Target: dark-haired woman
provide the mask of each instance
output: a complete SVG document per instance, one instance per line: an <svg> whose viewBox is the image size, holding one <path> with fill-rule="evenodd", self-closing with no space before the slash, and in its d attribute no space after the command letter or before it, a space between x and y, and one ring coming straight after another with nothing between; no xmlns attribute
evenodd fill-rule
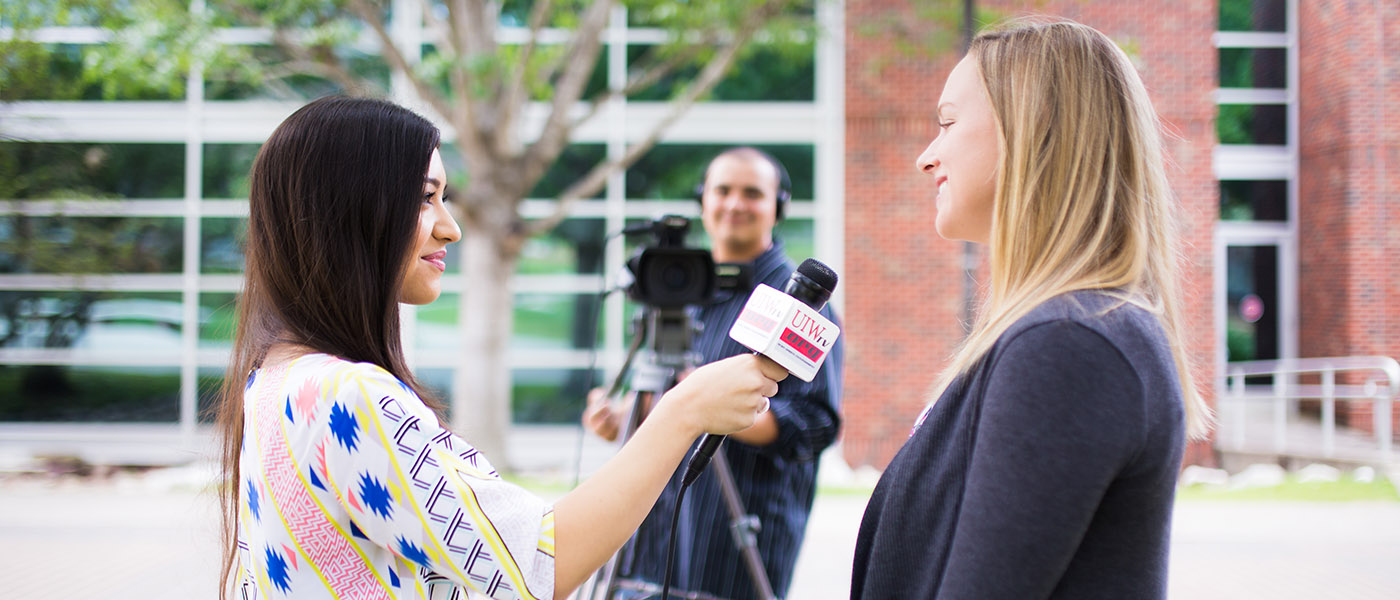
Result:
<svg viewBox="0 0 1400 600"><path fill-rule="evenodd" d="M446 175L437 149L440 133L428 120L388 102L329 97L308 104L283 121L262 148L251 170L246 279L220 417L226 485L221 497L226 539L221 597L232 587L241 598L563 598L609 557L638 526L693 440L702 433L727 434L749 426L786 373L773 363L747 355L702 368L664 396L652 416L612 461L554 506L499 478L485 457L443 426L440 408L406 367L399 344L399 303L424 304L439 297L446 245L459 240L460 231L445 207Z"/></svg>

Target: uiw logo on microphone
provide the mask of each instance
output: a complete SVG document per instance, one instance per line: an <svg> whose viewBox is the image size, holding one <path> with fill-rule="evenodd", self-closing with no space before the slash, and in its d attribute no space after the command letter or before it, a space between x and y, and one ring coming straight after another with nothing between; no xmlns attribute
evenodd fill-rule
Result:
<svg viewBox="0 0 1400 600"><path fill-rule="evenodd" d="M820 361L824 355L829 344L823 336L827 327L803 312L798 311L793 314L792 324L784 330L779 339L801 355L812 361Z"/></svg>
<svg viewBox="0 0 1400 600"><path fill-rule="evenodd" d="M840 329L817 311L789 295L769 286L760 284L753 293L729 333L731 338L777 362L798 378L811 382L840 333Z"/></svg>

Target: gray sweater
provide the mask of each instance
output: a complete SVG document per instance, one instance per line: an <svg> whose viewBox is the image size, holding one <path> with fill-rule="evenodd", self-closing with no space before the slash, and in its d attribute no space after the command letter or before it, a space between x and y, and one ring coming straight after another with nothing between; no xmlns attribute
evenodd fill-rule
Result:
<svg viewBox="0 0 1400 600"><path fill-rule="evenodd" d="M1142 599L1165 598L1171 510L1184 444L1184 418L1176 367L1160 323L1152 314L1095 292L1078 292L1051 299L1011 326L975 366L946 390L885 470L870 500L858 535L850 597L872 599L994 599L1081 598Z"/></svg>

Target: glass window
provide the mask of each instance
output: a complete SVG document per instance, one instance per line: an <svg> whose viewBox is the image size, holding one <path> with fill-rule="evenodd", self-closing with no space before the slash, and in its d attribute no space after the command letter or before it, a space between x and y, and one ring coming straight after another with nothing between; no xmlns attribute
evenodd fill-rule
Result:
<svg viewBox="0 0 1400 600"><path fill-rule="evenodd" d="M602 343L602 324L594 320L597 315L597 296L592 294L556 294L534 293L516 295L514 330L511 340L512 347L519 349L569 349L594 347L589 342L591 337L597 345Z"/></svg>
<svg viewBox="0 0 1400 600"><path fill-rule="evenodd" d="M627 170L626 197L631 200L695 198L695 187L701 183L706 168L715 155L724 150L743 143L729 144L658 144ZM792 197L796 200L809 200L813 197L814 181L814 148L810 145L756 145L758 149L765 151L782 163L792 183Z"/></svg>
<svg viewBox="0 0 1400 600"><path fill-rule="evenodd" d="M217 412L219 408L219 393L224 381L226 369L222 367L199 367L197 373L196 421L202 424L211 424L217 421Z"/></svg>
<svg viewBox="0 0 1400 600"><path fill-rule="evenodd" d="M0 290L0 346L8 348L79 348L97 352L126 353L179 352L183 316L180 293L143 293L125 292Z"/></svg>
<svg viewBox="0 0 1400 600"><path fill-rule="evenodd" d="M452 97L451 72L455 67L450 60L441 57L435 44L424 44L422 62L418 72L444 96ZM608 64L605 46L599 52L581 94L582 101L594 98L607 90ZM553 78L547 79L534 76L526 82L528 99L535 101L547 101L553 98L554 86L558 77L557 72ZM569 48L562 44L540 44L535 47L533 60L537 66L560 64L563 60L562 54ZM522 46L504 44L499 47L500 52L499 63L514 69L520 61L519 57Z"/></svg>
<svg viewBox="0 0 1400 600"><path fill-rule="evenodd" d="M591 332L600 346L603 338L603 317L597 316L597 325L593 325L597 309L597 294L541 293L517 293L514 311L514 333L509 341L513 349L572 349L593 347L588 343ZM416 308L415 347L420 352L457 352L461 349L460 336L457 329L460 298L460 293L444 293L436 302Z"/></svg>
<svg viewBox="0 0 1400 600"><path fill-rule="evenodd" d="M1219 0L1219 31L1230 31L1283 32L1286 26L1286 0Z"/></svg>
<svg viewBox="0 0 1400 600"><path fill-rule="evenodd" d="M492 4L498 12L497 21L502 27L528 27L530 12L535 4L535 0L504 0ZM576 26L580 15L578 10L562 10L556 9L551 12L552 18L546 22L546 26L555 27L571 27ZM448 2L441 0L431 0L430 9L436 18L444 20L448 18ZM579 3L554 3L561 4L567 8L577 7Z"/></svg>
<svg viewBox="0 0 1400 600"><path fill-rule="evenodd" d="M1220 104L1216 124L1220 144L1284 145L1288 143L1286 132L1286 106L1271 104L1245 105L1238 104Z"/></svg>
<svg viewBox="0 0 1400 600"><path fill-rule="evenodd" d="M179 419L179 369L174 367L105 366L97 367L77 367L57 365L0 365L0 421L39 422L140 422L173 423Z"/></svg>
<svg viewBox="0 0 1400 600"><path fill-rule="evenodd" d="M205 98L212 101L267 99L282 100L305 100L333 94L366 95L383 95L389 88L389 68L387 62L377 54L363 52L349 45L339 45L335 48L333 59L356 80L354 85L363 86L361 90L349 89L346 84L329 77L305 74L305 69L295 65L298 61L276 46L248 46L226 47L230 59L207 69L205 73Z"/></svg>
<svg viewBox="0 0 1400 600"><path fill-rule="evenodd" d="M182 270L183 234L183 219L176 217L105 217L29 216L17 213L0 214L0 273L50 273L73 274L98 273L173 273Z"/></svg>
<svg viewBox="0 0 1400 600"><path fill-rule="evenodd" d="M793 48L757 46L748 54L735 62L730 72L712 89L708 101L812 101L815 96L815 79L814 44L799 44ZM701 70L697 65L679 69L650 86L630 96L630 101L667 101L678 95ZM628 63L634 71L643 69L657 59L648 56L660 47L647 45L631 45L628 49Z"/></svg>
<svg viewBox="0 0 1400 600"><path fill-rule="evenodd" d="M415 347L420 352L457 352L461 347L457 328L460 299L460 293L442 293L438 299L430 304L418 306L415 311L416 316Z"/></svg>
<svg viewBox="0 0 1400 600"><path fill-rule="evenodd" d="M200 293L199 298L200 306L199 310L200 320L198 334L200 348L231 349L237 322L236 295L232 293Z"/></svg>
<svg viewBox="0 0 1400 600"><path fill-rule="evenodd" d="M109 197L138 198L182 198L184 194L184 148L182 144L115 144L0 142L0 199L100 198Z"/></svg>
<svg viewBox="0 0 1400 600"><path fill-rule="evenodd" d="M8 28L13 27L69 26L96 25L100 23L101 14L99 6L91 6L96 3L76 2L55 3L51 2L31 2L8 2L4 4L5 11L0 13L0 27Z"/></svg>
<svg viewBox="0 0 1400 600"><path fill-rule="evenodd" d="M249 193L249 184L248 179L252 165L261 145L257 144L204 144L203 151L202 196L206 199L234 199L247 200Z"/></svg>
<svg viewBox="0 0 1400 600"><path fill-rule="evenodd" d="M6 101L29 100L73 101L78 100L137 100L150 101L183 100L185 96L185 79L183 75L169 76L148 70L139 77L120 72L126 66L115 66L116 74L106 72L105 60L109 60L114 51L105 45L48 44L20 41L0 41L0 53L4 58L0 65L0 100ZM4 8L9 9L15 3L6 3Z"/></svg>
<svg viewBox="0 0 1400 600"><path fill-rule="evenodd" d="M796 264L800 264L804 260L815 255L814 224L811 219L797 219L789 217L778 223L775 229L775 236L783 241L785 254Z"/></svg>
<svg viewBox="0 0 1400 600"><path fill-rule="evenodd" d="M526 241L521 252L517 274L596 274L602 272L604 230L605 224L602 219L567 219L546 235L533 237Z"/></svg>
<svg viewBox="0 0 1400 600"><path fill-rule="evenodd" d="M572 144L563 150L556 161L546 172L528 196L534 198L556 198L599 163L604 161L606 149L603 144ZM600 189L591 198L602 198L604 191Z"/></svg>
<svg viewBox="0 0 1400 600"><path fill-rule="evenodd" d="M584 408L588 390L603 383L600 374L594 373L591 377L588 369L518 369L513 372L512 406L513 420L517 423L547 423L576 424Z"/></svg>
<svg viewBox="0 0 1400 600"><path fill-rule="evenodd" d="M242 274L244 267L243 242L246 234L247 218L210 217L201 219L200 271L206 274Z"/></svg>
<svg viewBox="0 0 1400 600"><path fill-rule="evenodd" d="M426 392L436 397L437 401L444 406L447 412L444 416L450 419L451 412L451 395L453 370L449 369L437 368L420 368L414 370L414 375L418 380L420 384L427 388Z"/></svg>
<svg viewBox="0 0 1400 600"><path fill-rule="evenodd" d="M1220 219L1226 221L1287 221L1289 217L1287 209L1287 180L1221 180L1220 185Z"/></svg>
<svg viewBox="0 0 1400 600"><path fill-rule="evenodd" d="M1286 51L1282 48L1221 48L1219 52L1220 86L1226 88L1260 88L1281 89L1287 87Z"/></svg>
<svg viewBox="0 0 1400 600"><path fill-rule="evenodd" d="M45 44L17 41L0 42L0 53L6 57L0 64L0 81L5 82L0 88L0 102L43 100L63 101L80 100L96 100L101 98L100 86L84 81L82 47L70 44Z"/></svg>
<svg viewBox="0 0 1400 600"><path fill-rule="evenodd" d="M1279 357L1279 338L1278 247L1271 245L1255 246L1230 246L1227 251L1227 361L1267 360Z"/></svg>

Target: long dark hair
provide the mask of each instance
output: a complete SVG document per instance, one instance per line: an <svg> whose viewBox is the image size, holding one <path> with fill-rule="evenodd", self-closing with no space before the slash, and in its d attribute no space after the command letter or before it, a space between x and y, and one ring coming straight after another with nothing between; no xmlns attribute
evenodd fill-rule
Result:
<svg viewBox="0 0 1400 600"><path fill-rule="evenodd" d="M224 552L219 595L224 599L236 551L236 520L240 478L239 457L244 430L243 413L245 384L274 343L291 343L348 360L377 364L404 382L441 416L442 407L407 369L400 344L399 295L420 209L424 179L433 150L439 146L440 132L430 121L398 105L378 100L328 96L305 105L280 124L259 151L250 173L250 215L247 229L245 283L238 304L238 323L228 370L221 391L218 425L222 438L223 485L220 490Z"/></svg>

